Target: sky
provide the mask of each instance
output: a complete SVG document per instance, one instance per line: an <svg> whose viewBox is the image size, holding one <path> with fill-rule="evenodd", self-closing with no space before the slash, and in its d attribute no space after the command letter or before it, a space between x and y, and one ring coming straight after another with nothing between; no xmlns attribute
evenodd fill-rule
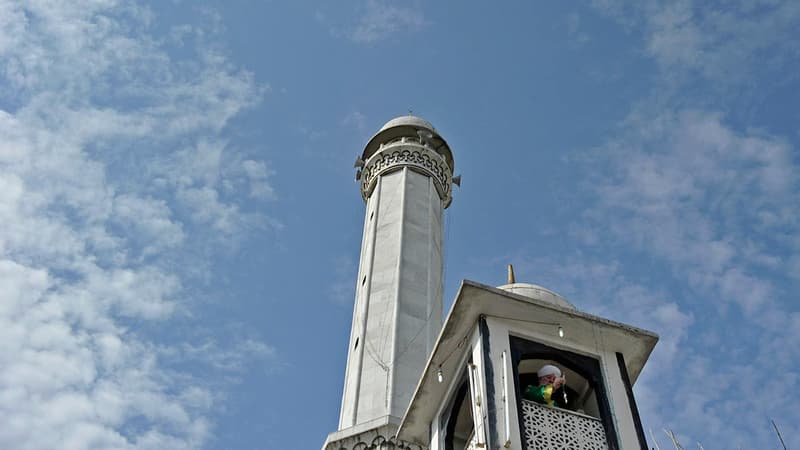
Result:
<svg viewBox="0 0 800 450"><path fill-rule="evenodd" d="M445 310L449 309L462 278L492 285L505 284L506 264L514 263L518 280L543 285L565 296L581 310L654 331L661 338L634 389L650 445L670 446L664 430L673 430L686 448L782 448L769 420L774 420L789 448L800 447L800 170L800 3L780 0L524 2L343 0L336 2L230 0L226 1L0 0L0 449L317 449L337 427L364 212L352 164L371 135L391 118L411 112L430 121L449 142L463 180L445 217Z"/></svg>

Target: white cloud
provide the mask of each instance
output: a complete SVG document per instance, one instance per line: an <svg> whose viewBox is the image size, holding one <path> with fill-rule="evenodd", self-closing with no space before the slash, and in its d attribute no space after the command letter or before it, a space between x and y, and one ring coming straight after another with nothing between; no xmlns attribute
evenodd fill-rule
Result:
<svg viewBox="0 0 800 450"><path fill-rule="evenodd" d="M651 95L645 95L611 137L584 161L589 176L584 187L594 200L570 233L582 243L582 259L611 258L633 286L648 287L642 302L648 306L647 315L673 325L692 319L676 340L673 328L665 334L657 321L653 326L663 336L635 389L644 420L655 432L663 447L671 445L658 430L671 427L687 447L699 441L708 447L763 447L777 441L768 418L777 418L791 448L800 418L792 393L799 390L798 373L800 330L797 326L795 256L800 250L800 225L794 205L800 204L800 188L794 138L752 126L739 114L743 97L764 101L770 90L797 78L791 67L800 49L797 29L800 7L793 2L620 1L593 0L592 5L620 23L655 65L657 75ZM610 298L606 307L614 312L648 323L646 317L639 318L621 298ZM629 287L618 290L635 299L638 290ZM575 275L576 279L593 278L586 273ZM729 113L725 109L732 104L738 109Z"/></svg>
<svg viewBox="0 0 800 450"><path fill-rule="evenodd" d="M332 301L336 304L342 306L350 306L353 301L355 293L355 286L352 280L356 277L357 271L357 265L351 257L347 255L341 255L332 261L333 268L330 270L334 277L329 287L329 294Z"/></svg>
<svg viewBox="0 0 800 450"><path fill-rule="evenodd" d="M566 26L567 34L574 45L581 45L587 43L590 39L589 35L581 27L581 18L579 14L575 13L569 13L566 18Z"/></svg>
<svg viewBox="0 0 800 450"><path fill-rule="evenodd" d="M606 257L599 261L584 254L556 257L541 257L533 259L516 259L514 266L519 280L526 273L535 273L537 283L554 288L583 311L653 331L659 335L659 341L646 366L635 386L637 402L642 415L648 423L663 426L670 417L675 403L683 402L684 398L674 398L674 392L684 380L683 375L675 376L676 368L686 367L692 329L702 318L697 318L691 308L677 302L674 293L663 290L660 286L640 283L625 275L626 266Z"/></svg>
<svg viewBox="0 0 800 450"><path fill-rule="evenodd" d="M181 224L176 222L172 218L172 213L165 200L122 194L114 198L113 205L113 220L125 228L133 228L130 234L140 238L145 243L141 253L145 255L154 254L159 249L173 247L182 244L185 237Z"/></svg>
<svg viewBox="0 0 800 450"><path fill-rule="evenodd" d="M124 437L124 423L134 417L142 417L149 421L149 430L177 425L186 431L177 431L176 438L193 441L208 431L200 428L189 433L189 428L203 420L199 410L175 400L167 390L180 387L169 385L146 343L116 325L112 314L104 310L108 293L102 289L72 289L67 292L59 292L68 283L48 279L44 270L28 268L6 260L0 263L3 286L19 286L17 290L4 290L0 304L17 306L11 310L5 308L0 315L3 344L0 375L0 414L5 425L0 432L0 443L9 448L133 448L135 435ZM151 310L128 312L150 315ZM140 290L124 294L134 297ZM111 296L121 293L114 290Z"/></svg>
<svg viewBox="0 0 800 450"><path fill-rule="evenodd" d="M790 237L800 232L800 222L786 210L800 202L794 148L788 140L760 131L738 131L728 124L721 113L698 110L679 111L640 109L631 114L617 135L585 162L592 175L584 186L596 200L584 214L586 221L576 226L573 235L582 239L588 254L612 255L615 260L629 254L655 269L647 275L625 263L592 263L592 256L582 255L589 262L557 264L560 282L583 294L591 292L600 300L600 314L656 330L662 337L636 389L644 418L654 429L673 428L684 443L700 441L707 445L755 445L772 438L765 417L782 417L791 434L800 415L783 394L799 389L796 361L800 359L800 350L788 342L800 340L800 332L794 322L797 314L788 268L800 247ZM743 387L766 376L760 367L775 375L774 389L742 391ZM665 287L676 288L677 292L664 292ZM631 272L628 280L618 274ZM673 395L688 390L688 395Z"/></svg>
<svg viewBox="0 0 800 450"><path fill-rule="evenodd" d="M345 116L341 123L345 126L355 126L356 130L363 134L366 129L366 116L362 113L358 111L353 111Z"/></svg>
<svg viewBox="0 0 800 450"><path fill-rule="evenodd" d="M250 192L251 197L265 199L275 199L275 192L269 184L269 178L273 173L263 161L246 160L241 162L241 167L248 179Z"/></svg>
<svg viewBox="0 0 800 450"><path fill-rule="evenodd" d="M800 15L800 5L795 2L784 2L769 0L762 0L743 2L713 2L693 0L682 0L674 2L644 1L617 1L595 0L591 3L599 10L609 15L629 29L641 30L645 35L644 50L656 60L669 78L698 74L722 86L747 82L755 73L766 72L781 74L796 57L800 49L800 38L795 31Z"/></svg>
<svg viewBox="0 0 800 450"><path fill-rule="evenodd" d="M417 30L426 24L422 11L418 8L405 6L397 6L388 1L382 0L367 0L364 13L359 20L350 36L353 41L361 43L373 43L387 38L401 31L407 32Z"/></svg>
<svg viewBox="0 0 800 450"><path fill-rule="evenodd" d="M17 449L164 448L200 448L212 433L212 406L221 396L189 375L168 367L162 358L165 344L157 341L128 324L166 324L190 302L183 291L192 269L172 263L179 256L186 267L206 264L184 247L194 234L225 230L220 239L240 239L250 227L274 220L243 211L245 201L272 196L267 164L242 154L222 137L231 118L257 103L268 88L256 85L250 73L233 68L221 52L198 47L199 60L180 60L171 54L166 40L151 34L152 12L136 5L105 1L23 3L0 1L0 146L0 332L0 447ZM271 355L267 345L251 338L244 347L257 359ZM214 353L196 354L194 360L212 368L218 362ZM182 45L198 45L189 32L181 34ZM218 348L217 354L240 353L240 346Z"/></svg>
<svg viewBox="0 0 800 450"><path fill-rule="evenodd" d="M688 335L689 328L695 321L692 313L674 301L668 293L662 292L631 280L624 276L620 264L614 261L596 262L582 254L557 260L550 258L524 259L515 263L515 269L518 274L537 273L537 281L546 286L556 287L560 294L576 304L579 309L610 319L632 324L658 333L660 337L658 352L653 355L654 360L648 364L655 371L668 369L679 355Z"/></svg>
<svg viewBox="0 0 800 450"><path fill-rule="evenodd" d="M356 11L357 20L353 24L349 19L341 20L348 25L342 25L331 19L322 10L315 10L314 19L321 24L328 27L332 35L336 37L345 37L356 43L365 44L371 44L388 39L399 34L417 31L428 24L418 3L399 2L392 0L367 0L363 2L359 1L359 7Z"/></svg>
<svg viewBox="0 0 800 450"><path fill-rule="evenodd" d="M249 197L258 200L272 200L277 197L270 183L270 177L274 174L264 162L251 159L244 159L239 155L231 152L226 141L201 139L192 146L183 148L171 154L154 159L147 167L147 172L152 175L156 186L169 190L181 207L186 209L192 222L203 225L210 225L217 233L213 238L234 242L236 237L251 229L278 228L282 225L265 217L243 211L241 202L230 201L231 197L245 191L249 192Z"/></svg>
<svg viewBox="0 0 800 450"><path fill-rule="evenodd" d="M736 132L724 124L720 114L686 110L680 114L634 115L628 121L628 132L607 146L611 171L591 180L601 202L588 214L609 227L617 239L666 260L695 287L717 299L737 303L750 313L770 303L771 288L767 279L758 279L752 274L770 269L762 263L769 260L779 276L789 255L768 244L772 238L798 226L797 221L784 212L786 205L797 204L798 196L791 146L784 140L766 135L749 135Z"/></svg>
<svg viewBox="0 0 800 450"><path fill-rule="evenodd" d="M162 349L163 353L171 358L190 360L204 359L215 369L233 373L242 373L252 360L271 359L276 355L276 350L272 347L252 338L245 338L226 343L221 343L215 339L207 339L201 344L186 343L179 347L171 347ZM207 403L207 393L196 389L192 396L197 397L202 396Z"/></svg>

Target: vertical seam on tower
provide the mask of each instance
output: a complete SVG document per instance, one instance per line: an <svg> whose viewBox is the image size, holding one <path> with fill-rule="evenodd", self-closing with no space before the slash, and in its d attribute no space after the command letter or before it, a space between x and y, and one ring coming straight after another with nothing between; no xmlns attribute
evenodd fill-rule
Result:
<svg viewBox="0 0 800 450"><path fill-rule="evenodd" d="M397 362L395 360L398 342L398 321L400 298L400 290L402 279L403 240L406 217L406 192L408 188L408 167L404 166L402 173L400 208L400 220L398 258L396 274L397 280L395 295L394 316L392 322L393 327L392 346L392 351L390 367L390 373L387 373L386 399L387 413L392 416L392 409L393 405L396 369Z"/></svg>
<svg viewBox="0 0 800 450"><path fill-rule="evenodd" d="M434 244L433 221L434 221L432 193L433 185L433 180L429 176L428 181L428 250L427 293L427 299L426 318L422 326L426 327L426 341L425 343L426 355L429 355L432 349L431 346L432 339L430 321L432 317L432 310L436 303L436 301L432 296L431 290L432 276L435 269L433 265L433 251Z"/></svg>
<svg viewBox="0 0 800 450"><path fill-rule="evenodd" d="M357 425L357 416L360 399L360 392L364 353L367 344L367 319L369 308L369 302L371 295L371 285L374 266L375 243L377 236L377 225L380 215L380 203L382 188L382 178L378 177L377 184L373 191L373 195L377 192L374 209L373 208L374 218L371 225L371 240L369 256L368 255L367 281L363 288L362 293L363 307L362 305L363 314L361 318L360 344L358 352L358 369L356 377L355 390L356 390L352 418L352 425ZM369 217L370 212L368 207L365 217Z"/></svg>
<svg viewBox="0 0 800 450"><path fill-rule="evenodd" d="M350 403L349 420L349 427L355 424L357 411L360 377L362 363L363 349L352 348L353 341L363 342L364 327L359 326L364 316L360 313L364 306L365 291L366 287L359 282L364 271L368 271L369 261L366 255L370 247L368 243L370 239L370 225L369 220L370 200L369 196L366 200L367 212L364 218L363 232L358 270L356 280L353 320L351 331L351 340L348 344L348 355L342 401L339 429L343 429L349 417L345 417L346 408ZM355 381L349 390L349 384L351 380L351 370Z"/></svg>
<svg viewBox="0 0 800 450"><path fill-rule="evenodd" d="M363 296L363 292L358 281L365 262L365 256L369 237L367 215L365 215L363 229L361 248L359 256L359 268L356 279L355 296L353 310L353 321L351 325L351 338L348 344L348 348L346 364L344 385L342 395L342 401L340 407L339 430L344 429L347 423L347 419L351 416L351 422L355 423L355 418L352 412L357 402L354 400L349 402L358 391L357 385L350 389L350 385L351 373L356 374L360 372L360 364L358 361L358 350L352 348L354 340L360 340L360 334L355 333L359 329L356 324L356 320L360 319L360 313L361 302L359 301ZM347 407L352 403L352 410L348 414ZM366 199L367 209L369 211L369 199Z"/></svg>

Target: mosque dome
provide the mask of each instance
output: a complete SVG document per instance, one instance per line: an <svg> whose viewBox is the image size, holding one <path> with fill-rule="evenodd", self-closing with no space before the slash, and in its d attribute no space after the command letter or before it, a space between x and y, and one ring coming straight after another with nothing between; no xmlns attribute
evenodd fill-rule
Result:
<svg viewBox="0 0 800 450"><path fill-rule="evenodd" d="M419 117L411 115L404 115L392 119L382 126L379 132L395 127L406 126L410 126L419 129L426 129L433 132L437 132L431 123Z"/></svg>
<svg viewBox="0 0 800 450"><path fill-rule="evenodd" d="M526 283L512 283L507 285L498 286L498 288L521 296L547 302L562 307L572 309L576 309L576 307L558 294L548 289L538 285Z"/></svg>

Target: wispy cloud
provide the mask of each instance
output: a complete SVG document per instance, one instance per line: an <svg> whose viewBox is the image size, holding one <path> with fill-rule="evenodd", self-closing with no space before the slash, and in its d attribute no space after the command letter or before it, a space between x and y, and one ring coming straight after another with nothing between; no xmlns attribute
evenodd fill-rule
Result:
<svg viewBox="0 0 800 450"><path fill-rule="evenodd" d="M362 140L366 141L370 136L369 131L367 128L367 117L362 113L358 111L353 111L345 116L341 123L342 126L347 127L356 131Z"/></svg>
<svg viewBox="0 0 800 450"><path fill-rule="evenodd" d="M662 333L662 340L638 389L644 414L655 428L674 427L687 442L702 441L732 446L767 442L771 434L764 417L776 416L793 425L800 417L790 401L771 389L742 395L742 383L763 376L755 367L765 367L779 379L775 384L794 392L800 385L796 364L800 354L789 342L800 340L795 304L790 275L786 269L800 249L795 238L800 229L793 206L800 203L793 146L785 139L762 132L737 130L725 122L723 114L695 110L645 109L633 111L616 136L586 162L592 174L584 187L594 195L595 203L584 212L585 221L575 228L588 254L634 255L661 271L657 280L648 275L646 284L622 280L617 270L603 269L601 278L610 278L612 289L604 307L612 317L617 314ZM591 276L596 270L573 268L579 283L593 282L581 292L594 292L608 285ZM689 384L698 388L687 398L672 395ZM652 374L672 373L669 380ZM680 285L680 292L667 291Z"/></svg>
<svg viewBox="0 0 800 450"><path fill-rule="evenodd" d="M353 111L345 116L341 123L345 126L351 126L355 127L358 131L362 133L366 131L366 116L362 113L358 111Z"/></svg>
<svg viewBox="0 0 800 450"><path fill-rule="evenodd" d="M592 199L571 231L582 252L562 263L566 270L551 269L559 283L575 287L577 295L603 298L600 310L656 330L662 338L635 390L644 418L652 429L673 428L686 446L699 441L708 447L763 447L776 440L767 418L779 418L785 436L797 436L800 419L792 393L800 389L798 366L800 333L794 270L800 250L800 224L794 206L800 203L800 185L795 138L732 118L737 97L761 98L772 86L797 78L789 68L800 53L800 39L795 31L800 20L800 7L793 2L662 2L594 1L592 5L622 25L639 44L643 54L654 62L657 75L652 92L640 100L606 142L591 151L581 162L587 174L582 190ZM743 386L759 384L757 380L766 380L762 389L742 390Z"/></svg>
<svg viewBox="0 0 800 450"><path fill-rule="evenodd" d="M536 281L545 286L552 287L582 310L604 317L632 324L659 333L659 342L636 385L637 403L644 418L651 424L662 426L672 418L673 406L683 400L667 397L685 381L684 376L664 378L663 373L675 373L675 368L686 364L692 328L699 321L692 309L680 303L672 293L657 285L643 283L626 274L627 266L611 257L596 259L585 253L579 253L556 256L531 258L521 255L505 257L505 261L512 260L519 278L534 273Z"/></svg>
<svg viewBox="0 0 800 450"><path fill-rule="evenodd" d="M794 245L791 237L798 224L791 207L798 202L796 171L792 159L792 148L785 140L769 135L739 133L724 124L719 114L686 111L652 116L631 115L628 123L630 134L624 134L608 145L606 155L610 155L612 172L592 181L601 203L588 213L590 217L612 224L613 235L621 241L668 261L696 288L714 290L716 298L737 304L749 313L770 304L771 288L767 282L759 282L753 274L768 271L779 277L791 254L766 244L773 239L783 240L786 245ZM745 290L731 288L736 285L750 288ZM607 221L612 214L615 220Z"/></svg>
<svg viewBox="0 0 800 450"><path fill-rule="evenodd" d="M355 10L356 21L348 20L334 21L326 14L320 10L315 11L315 19L320 23L328 27L333 36L345 37L358 44L373 44L403 33L415 32L427 25L428 23L418 3L397 2L392 0L366 0Z"/></svg>
<svg viewBox="0 0 800 450"><path fill-rule="evenodd" d="M334 259L332 273L334 274L334 278L329 290L331 299L335 304L343 306L352 304L355 293L355 287L353 281L358 270L357 265L350 256L343 255Z"/></svg>
<svg viewBox="0 0 800 450"><path fill-rule="evenodd" d="M371 43L385 39L401 31L414 31L422 27L426 23L421 10L412 6L399 6L383 0L367 0L364 12L350 35L352 41L363 43Z"/></svg>
<svg viewBox="0 0 800 450"><path fill-rule="evenodd" d="M135 4L41 2L26 4L0 0L0 198L0 393L0 447L21 449L56 448L200 448L211 433L210 407L214 392L184 374L168 369L160 358L162 344L126 325L132 323L163 323L181 313L189 274L170 262L180 255L188 266L205 263L184 252L186 241L204 230L223 231L222 239L239 239L250 224L272 224L269 218L243 212L245 199L272 197L267 164L241 154L221 136L231 118L257 103L267 88L256 84L249 73L232 67L214 46L197 47L198 59L180 60L172 55L168 42L151 33L152 12ZM250 340L249 349L258 347L264 357L270 355L269 346ZM182 33L180 43L192 46L191 33ZM200 357L201 363L213 365L216 360ZM226 348L214 354L231 355Z"/></svg>
<svg viewBox="0 0 800 450"><path fill-rule="evenodd" d="M590 38L587 32L581 28L581 18L579 14L575 13L569 13L566 18L566 27L567 33L574 45L582 45L589 41Z"/></svg>
<svg viewBox="0 0 800 450"><path fill-rule="evenodd" d="M230 342L220 343L217 339L208 338L199 343L183 343L179 346L165 347L161 349L162 354L172 360L186 361L190 362L197 361L203 361L209 364L214 369L230 373L242 373L251 365L253 360L271 359L275 357L277 352L274 348L258 340L250 338L240 339Z"/></svg>
<svg viewBox="0 0 800 450"><path fill-rule="evenodd" d="M599 10L610 15L630 29L640 30L645 34L644 50L660 64L666 76L682 78L691 75L698 75L715 81L724 86L741 84L759 72L779 74L800 55L800 36L795 32L800 15L800 5L795 2L778 2L770 0L726 3L686 0L674 2L644 1L617 1L593 0L593 5ZM784 72L782 77L793 75Z"/></svg>

